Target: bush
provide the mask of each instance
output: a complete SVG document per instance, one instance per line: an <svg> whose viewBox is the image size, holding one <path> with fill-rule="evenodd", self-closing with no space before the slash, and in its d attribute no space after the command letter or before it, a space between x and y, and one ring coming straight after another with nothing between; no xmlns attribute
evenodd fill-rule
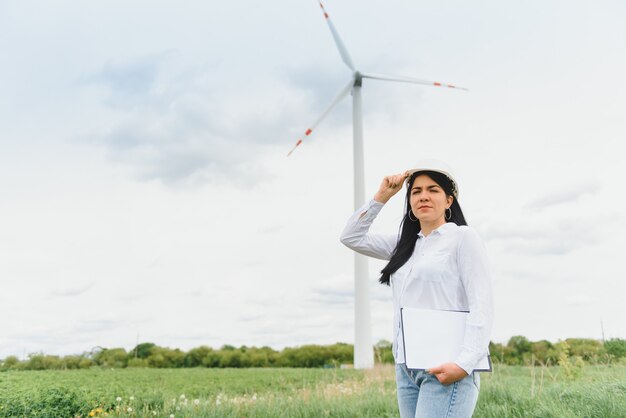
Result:
<svg viewBox="0 0 626 418"><path fill-rule="evenodd" d="M128 353L128 357L135 358L145 359L149 357L152 352L153 347L156 347L156 344L148 342L139 344Z"/></svg>
<svg viewBox="0 0 626 418"><path fill-rule="evenodd" d="M101 366L109 368L123 368L127 366L128 355L124 348L119 348L107 349L105 348L93 355L93 359L95 363Z"/></svg>
<svg viewBox="0 0 626 418"><path fill-rule="evenodd" d="M626 340L617 338L613 338L604 342L604 348L606 352L610 356L615 359L626 358Z"/></svg>
<svg viewBox="0 0 626 418"><path fill-rule="evenodd" d="M202 346L190 350L185 356L184 361L184 367L195 367L202 366L204 359L208 357L214 350L211 348L206 346Z"/></svg>
<svg viewBox="0 0 626 418"><path fill-rule="evenodd" d="M6 358L0 363L0 371L5 371L10 370L16 368L19 363L19 359L15 356L10 356Z"/></svg>
<svg viewBox="0 0 626 418"><path fill-rule="evenodd" d="M571 338L564 340L569 344L571 356L576 356L581 357L584 361L592 363L597 363L599 358L604 354L604 347L601 341L592 339Z"/></svg>

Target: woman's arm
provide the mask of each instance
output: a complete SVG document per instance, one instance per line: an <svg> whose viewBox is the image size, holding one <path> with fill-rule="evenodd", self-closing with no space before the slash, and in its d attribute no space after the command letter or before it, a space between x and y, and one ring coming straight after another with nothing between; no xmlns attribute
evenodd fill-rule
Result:
<svg viewBox="0 0 626 418"><path fill-rule="evenodd" d="M361 254L372 257L385 260L389 260L394 250L397 243L397 236L386 236L374 234L369 234L369 229L374 220L384 205L385 204L372 200L354 213L349 219L340 237L340 241L349 248Z"/></svg>
<svg viewBox="0 0 626 418"><path fill-rule="evenodd" d="M486 249L482 240L476 231L470 227L462 227L465 231L458 248L458 258L460 277L465 290L469 305L469 312L466 322L465 334L461 353L454 362L468 373L471 373L480 359L487 355L493 320L493 305L491 277Z"/></svg>
<svg viewBox="0 0 626 418"><path fill-rule="evenodd" d="M340 238L341 242L348 247L362 254L379 259L389 260L397 244L397 236L386 236L373 234L369 234L369 229L374 220L386 202L402 188L403 182L407 175L404 173L385 177L373 199L360 208L349 218Z"/></svg>

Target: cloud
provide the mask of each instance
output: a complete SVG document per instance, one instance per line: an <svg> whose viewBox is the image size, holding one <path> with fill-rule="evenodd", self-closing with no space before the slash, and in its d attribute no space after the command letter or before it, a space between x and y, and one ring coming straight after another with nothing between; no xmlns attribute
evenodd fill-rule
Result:
<svg viewBox="0 0 626 418"><path fill-rule="evenodd" d="M340 65L332 66L332 68L325 68L314 64L313 66L301 67L291 67L282 73L282 78L286 80L291 87L305 90L312 100L311 105L314 113L310 115L312 121L318 116L313 109L318 109L317 113L321 113L331 102L351 78L351 74Z"/></svg>
<svg viewBox="0 0 626 418"><path fill-rule="evenodd" d="M537 284L555 283L566 282L571 283L581 281L578 277L562 272L558 265L540 265L536 262L532 263L519 263L518 264L506 263L495 268L492 275L495 284L500 283L505 283L510 280L514 280L522 282L531 282Z"/></svg>
<svg viewBox="0 0 626 418"><path fill-rule="evenodd" d="M350 276L340 275L323 280L318 284L312 286L307 301L316 306L344 306L348 309L352 310L354 306L354 277ZM391 303L391 290L386 286L379 285L377 281L378 276L369 278L369 300L372 302L378 302Z"/></svg>
<svg viewBox="0 0 626 418"><path fill-rule="evenodd" d="M78 77L78 85L96 85L104 88L109 92L104 102L110 107L127 109L138 102L149 99L154 93L155 84L162 64L169 56L173 55L175 51L167 51L160 53L150 54L133 58L124 62L106 62L97 73Z"/></svg>
<svg viewBox="0 0 626 418"><path fill-rule="evenodd" d="M481 234L490 247L499 248L509 253L531 256L543 255L547 256L556 255L565 255L579 249L597 244L601 238L605 229L610 227L612 222L607 216L606 221L595 221L595 228L591 229L583 227L592 223L587 218L587 214L576 215L572 212L559 212L554 214L536 213L526 215L522 214L519 218L524 221L515 223L502 219L485 222L481 229Z"/></svg>
<svg viewBox="0 0 626 418"><path fill-rule="evenodd" d="M58 347L73 344L83 344L91 340L91 337L87 336L83 333L73 333L58 329L51 329L48 327L45 329L34 329L24 332L15 332L7 339L12 340L11 347L24 347L27 352L38 351L37 347L41 346ZM51 354L47 352L45 354Z"/></svg>
<svg viewBox="0 0 626 418"><path fill-rule="evenodd" d="M515 253L519 255L532 256L543 256L566 255L581 247L585 244L583 240L575 241L569 241L563 240L558 237L538 237L534 239L512 239L502 244L502 249L507 252L511 253Z"/></svg>
<svg viewBox="0 0 626 418"><path fill-rule="evenodd" d="M597 299L589 296L587 295L577 295L569 297L566 300L567 305L575 307L586 307L590 305L592 305L597 302Z"/></svg>
<svg viewBox="0 0 626 418"><path fill-rule="evenodd" d="M262 234L270 234L270 235L283 230L285 229L286 225L282 224L276 224L272 225L265 226L258 228L258 232Z"/></svg>
<svg viewBox="0 0 626 418"><path fill-rule="evenodd" d="M309 298L309 301L314 302L317 304L332 305L337 305L346 306L352 308L354 301L354 291L350 291L330 289L316 289Z"/></svg>
<svg viewBox="0 0 626 418"><path fill-rule="evenodd" d="M494 236L496 235L486 234L485 238L489 243L489 247L494 250L499 250L509 254L515 254L519 256L546 256L565 255L570 253L589 244L582 235L568 239L569 234L550 231L543 231L533 236L527 236L528 231L522 230L516 231L512 230L508 230L506 235Z"/></svg>
<svg viewBox="0 0 626 418"><path fill-rule="evenodd" d="M527 204L525 208L537 210L542 210L549 207L569 203L574 203L586 195L597 195L601 190L601 184L596 180L592 181L586 181L571 185L563 186L556 190L551 190L535 199Z"/></svg>
<svg viewBox="0 0 626 418"><path fill-rule="evenodd" d="M50 295L60 297L73 297L81 295L89 290L93 286L95 282L91 282L84 285L72 287L68 287L60 289L55 289L50 292Z"/></svg>
<svg viewBox="0 0 626 418"><path fill-rule="evenodd" d="M114 329L124 321L109 319L95 319L93 320L85 320L81 321L74 327L73 332L78 333L97 333L101 331L108 331Z"/></svg>
<svg viewBox="0 0 626 418"><path fill-rule="evenodd" d="M233 69L216 67L186 69L174 60L178 53L164 52L150 55L127 63L108 63L92 75L82 77L79 82L86 88L101 88L101 105L116 114L116 122L80 137L82 143L99 145L106 149L111 159L131 168L137 178L148 181L157 179L169 184L182 182L197 183L221 181L233 183L257 182L270 176L258 161L277 145L283 146L285 153L322 109L309 110L316 107L317 95L310 88L299 87L287 77L244 72L241 68L238 78ZM311 115L310 119L298 126L302 115Z"/></svg>

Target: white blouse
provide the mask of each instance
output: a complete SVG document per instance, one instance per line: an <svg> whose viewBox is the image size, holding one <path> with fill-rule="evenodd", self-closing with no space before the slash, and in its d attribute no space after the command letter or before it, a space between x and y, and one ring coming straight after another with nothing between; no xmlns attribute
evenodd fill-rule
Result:
<svg viewBox="0 0 626 418"><path fill-rule="evenodd" d="M493 307L490 272L485 246L476 231L468 226L459 226L453 223L445 223L426 236L420 232L413 254L406 263L390 276L394 307L393 352L396 363L405 363L404 351L400 320L400 307L407 307L443 310L469 311L466 324L466 330L461 354L453 361L470 374L479 360L487 354L493 318ZM341 242L348 247L364 255L385 260L390 260L399 238L398 234L387 236L368 233L370 226L384 205L372 199L350 217L341 236Z"/></svg>

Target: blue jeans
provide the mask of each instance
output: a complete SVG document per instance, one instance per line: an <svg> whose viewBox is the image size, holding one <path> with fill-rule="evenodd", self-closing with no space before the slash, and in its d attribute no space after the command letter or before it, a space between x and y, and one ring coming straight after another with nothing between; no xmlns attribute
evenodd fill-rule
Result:
<svg viewBox="0 0 626 418"><path fill-rule="evenodd" d="M405 364L396 364L396 377L398 402L401 418L468 418L472 416L478 398L480 383L479 374L475 372L456 382L447 386L440 383L434 375L421 371L407 369Z"/></svg>

